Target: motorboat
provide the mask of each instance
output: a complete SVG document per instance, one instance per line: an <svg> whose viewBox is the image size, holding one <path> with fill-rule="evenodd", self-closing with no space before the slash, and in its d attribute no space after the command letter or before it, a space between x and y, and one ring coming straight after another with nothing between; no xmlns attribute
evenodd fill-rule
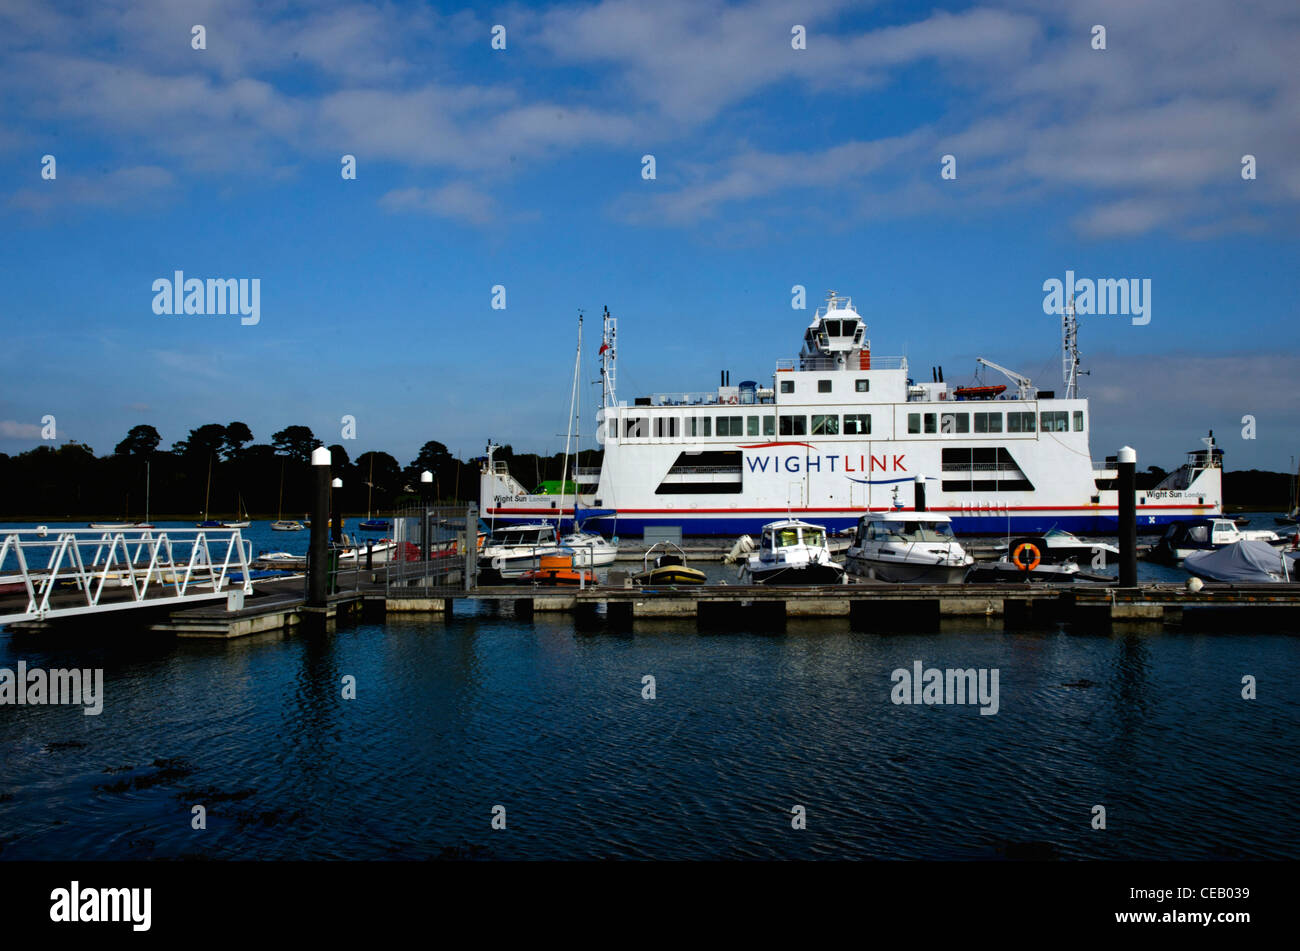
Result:
<svg viewBox="0 0 1300 951"><path fill-rule="evenodd" d="M594 569L574 566L574 555L561 554L543 556L537 569L523 572L519 577L519 582L544 586L573 587L596 584L596 577Z"/></svg>
<svg viewBox="0 0 1300 951"><path fill-rule="evenodd" d="M1115 581L1113 577L1083 571L1074 560L1068 560L1057 564L1032 561L1026 552L1022 552L1019 563L1012 557L1005 555L996 561L978 562L969 568L965 578L967 583L996 583L1001 582L1024 583L1028 582L1051 583L1069 583L1084 582L1105 583Z"/></svg>
<svg viewBox="0 0 1300 951"><path fill-rule="evenodd" d="M1147 555L1148 560L1171 564L1182 562L1188 555L1200 551L1212 551L1242 541L1257 541L1275 545L1280 544L1282 539L1277 533L1266 529L1242 531L1229 517L1174 522L1169 525L1165 533Z"/></svg>
<svg viewBox="0 0 1300 951"><path fill-rule="evenodd" d="M1204 550L1188 553L1182 567L1195 576L1231 583L1281 583L1295 581L1300 551L1282 551L1265 542L1252 540L1243 540L1212 550Z"/></svg>
<svg viewBox="0 0 1300 951"><path fill-rule="evenodd" d="M909 583L958 583L964 580L973 560L953 535L950 517L932 512L892 511L867 514L861 517L846 559L848 571L853 574L886 581Z"/></svg>
<svg viewBox="0 0 1300 951"><path fill-rule="evenodd" d="M746 541L751 552L741 568L741 577L748 575L755 584L798 585L817 585L840 584L844 579L844 568L834 561L826 542L826 529L822 526L788 518L767 524L763 528L760 543L756 551L748 535L741 538L742 551Z"/></svg>
<svg viewBox="0 0 1300 951"><path fill-rule="evenodd" d="M299 531L307 529L301 522L294 520L275 520L270 525L271 530L284 532Z"/></svg>
<svg viewBox="0 0 1300 951"><path fill-rule="evenodd" d="M479 579L486 584L499 580L518 579L523 573L539 569L541 557L568 553L557 541L555 526L551 523L532 523L506 527L492 534L479 549Z"/></svg>
<svg viewBox="0 0 1300 951"><path fill-rule="evenodd" d="M349 537L342 548L338 549L339 564L365 564L368 558L371 564L386 562L397 547L396 542L387 538L374 541L368 539L364 541Z"/></svg>
<svg viewBox="0 0 1300 951"><path fill-rule="evenodd" d="M388 520L382 519L374 519L368 518L358 523L358 528L360 531L373 532L383 532L391 529L391 524Z"/></svg>
<svg viewBox="0 0 1300 951"><path fill-rule="evenodd" d="M597 533L578 531L564 536L560 539L560 543L564 548L573 550L573 565L589 567L602 567L610 565L615 561L618 550L618 538L607 539Z"/></svg>
<svg viewBox="0 0 1300 951"><path fill-rule="evenodd" d="M643 570L633 575L633 582L640 585L699 585L705 583L706 577L703 571L687 566L684 552L677 546L669 542L658 542L646 550L643 559ZM651 565L651 557L662 545L664 550L655 556ZM669 547L675 551L668 551Z"/></svg>
<svg viewBox="0 0 1300 951"><path fill-rule="evenodd" d="M1059 564L1069 560L1099 568L1118 561L1120 552L1116 545L1106 542L1085 540L1065 531L1053 529L1041 536L1027 536L1013 540L1008 547L1008 557L1023 546L1027 554L1037 557L1042 563Z"/></svg>

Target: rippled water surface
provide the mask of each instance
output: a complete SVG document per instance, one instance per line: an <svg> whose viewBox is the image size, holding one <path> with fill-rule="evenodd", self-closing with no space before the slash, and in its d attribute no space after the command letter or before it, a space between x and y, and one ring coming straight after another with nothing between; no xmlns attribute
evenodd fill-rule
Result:
<svg viewBox="0 0 1300 951"><path fill-rule="evenodd" d="M443 856L498 858L964 858L1035 857L1168 858L1300 857L1300 823L1293 809L1300 716L1300 639L1286 634L1075 634L1056 629L1013 634L971 619L930 635L849 632L844 621L789 622L783 632L696 633L694 621L641 622L629 633L578 632L564 615L524 622L487 611L454 619L402 617L320 633L277 633L228 643L164 642L139 647L138 635L106 626L94 647L0 637L0 667L104 667L104 714L88 718L77 708L0 706L0 858L370 858ZM999 669L1000 711L983 717L975 706L907 706L890 703L890 672L919 660L927 666ZM191 807L198 802L209 812L206 831L191 830ZM1259 700L1241 699L1244 674L1258 677ZM1094 804L1107 807L1107 830L1089 827ZM791 807L807 809L807 829L791 830ZM505 805L507 829L491 830L492 808ZM356 676L357 699L341 699L343 676ZM657 699L642 699L642 676L656 678Z"/></svg>

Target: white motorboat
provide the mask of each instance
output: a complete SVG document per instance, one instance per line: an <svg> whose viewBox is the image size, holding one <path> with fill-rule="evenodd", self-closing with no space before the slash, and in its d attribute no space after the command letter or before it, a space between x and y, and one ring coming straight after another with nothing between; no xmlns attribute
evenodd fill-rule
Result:
<svg viewBox="0 0 1300 951"><path fill-rule="evenodd" d="M392 553L397 547L396 542L390 539L382 539L374 541L366 540L348 539L345 546L339 552L339 562L344 565L365 564L368 556L372 564L388 561Z"/></svg>
<svg viewBox="0 0 1300 951"><path fill-rule="evenodd" d="M739 552L750 551L749 557L741 567L741 577L748 575L755 584L798 585L841 584L844 579L844 568L834 561L826 541L826 529L822 526L788 518L764 525L758 549L754 550L750 536L743 536L738 543Z"/></svg>
<svg viewBox="0 0 1300 951"><path fill-rule="evenodd" d="M273 531L300 531L305 530L305 526L301 523L295 520L277 520L272 522L270 526Z"/></svg>
<svg viewBox="0 0 1300 951"><path fill-rule="evenodd" d="M1119 550L1116 545L1106 542L1085 540L1063 530L1054 529L1041 536L1028 536L1014 540L1007 551L1012 552L1023 544L1032 545L1042 562L1048 564L1059 564L1071 560L1081 565L1085 564L1098 568L1119 561Z"/></svg>
<svg viewBox="0 0 1300 951"><path fill-rule="evenodd" d="M938 513L893 511L867 514L861 517L852 544L847 553L847 568L852 573L885 581L909 583L960 583L974 562L954 536L949 517Z"/></svg>
<svg viewBox="0 0 1300 951"><path fill-rule="evenodd" d="M555 527L552 523L533 523L506 527L492 534L484 543L479 553L480 581L489 582L494 580L518 578L526 572L541 569L541 557L570 553L557 541Z"/></svg>
<svg viewBox="0 0 1300 951"><path fill-rule="evenodd" d="M1284 540L1273 530L1241 530L1231 518L1214 518L1210 519L1176 522L1170 525L1163 536L1147 555L1148 560L1176 564L1197 551L1213 551L1243 541L1257 541L1279 546Z"/></svg>
<svg viewBox="0 0 1300 951"><path fill-rule="evenodd" d="M560 545L573 551L572 561L573 567L601 567L610 565L615 561L618 550L618 538L608 539L596 533L579 531L563 536L560 540Z"/></svg>

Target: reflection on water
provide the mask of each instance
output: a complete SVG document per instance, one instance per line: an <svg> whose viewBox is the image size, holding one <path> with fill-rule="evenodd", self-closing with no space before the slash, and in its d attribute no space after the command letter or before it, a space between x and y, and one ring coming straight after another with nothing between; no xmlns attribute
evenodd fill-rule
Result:
<svg viewBox="0 0 1300 951"><path fill-rule="evenodd" d="M791 620L782 631L695 632L693 621L637 622L632 633L576 632L564 615L522 622L486 609L455 618L400 618L323 633L283 632L222 644L166 643L130 647L135 634L109 629L98 640L111 648L0 638L0 667L105 667L106 703L101 717L85 717L78 708L0 706L0 859L485 857L490 858L769 858L830 857L1297 858L1300 826L1293 810L1300 660L1296 637L1279 634L1071 634L1059 628L1006 634L990 619L947 620L935 634L851 632L842 621ZM897 706L890 702L891 672L919 660L926 666L999 669L1000 712L981 717L976 706ZM1240 699L1243 674L1259 678L1259 700ZM207 807L208 829L191 830L191 806ZM1094 804L1107 806L1108 829L1089 827ZM806 806L808 829L791 830L790 809ZM489 828L496 804L507 808L507 830ZM656 677L656 700L640 696L645 674ZM356 677L357 699L342 700L344 676Z"/></svg>

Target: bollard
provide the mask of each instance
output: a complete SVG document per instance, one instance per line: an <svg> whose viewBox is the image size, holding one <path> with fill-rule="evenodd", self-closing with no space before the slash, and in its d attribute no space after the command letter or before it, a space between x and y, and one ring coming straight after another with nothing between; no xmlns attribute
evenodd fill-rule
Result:
<svg viewBox="0 0 1300 951"><path fill-rule="evenodd" d="M1137 581L1136 555L1137 551L1136 530L1136 497L1135 478L1137 455L1133 448L1126 446L1118 451L1118 513L1119 581L1120 587L1136 587Z"/></svg>
<svg viewBox="0 0 1300 951"><path fill-rule="evenodd" d="M431 471L426 470L421 473L420 478L421 515L420 542L420 561L427 563L430 559L431 530L429 506L433 480ZM422 583L427 584L429 579L427 565Z"/></svg>
<svg viewBox="0 0 1300 951"><path fill-rule="evenodd" d="M332 482L332 490L330 494L330 533L332 542L336 547L342 543L342 521L340 513L340 499L343 482L341 478L334 478Z"/></svg>
<svg viewBox="0 0 1300 951"><path fill-rule="evenodd" d="M329 581L328 572L328 531L331 457L329 450L319 446L312 453L311 459L314 484L314 492L308 563L308 606L324 607L327 603Z"/></svg>
<svg viewBox="0 0 1300 951"><path fill-rule="evenodd" d="M926 512L926 500L925 477L923 474L918 474L915 478L914 501L914 508L916 512Z"/></svg>
<svg viewBox="0 0 1300 951"><path fill-rule="evenodd" d="M478 555L478 509L474 503L470 503L466 508L464 590L469 591L475 587L476 582Z"/></svg>

